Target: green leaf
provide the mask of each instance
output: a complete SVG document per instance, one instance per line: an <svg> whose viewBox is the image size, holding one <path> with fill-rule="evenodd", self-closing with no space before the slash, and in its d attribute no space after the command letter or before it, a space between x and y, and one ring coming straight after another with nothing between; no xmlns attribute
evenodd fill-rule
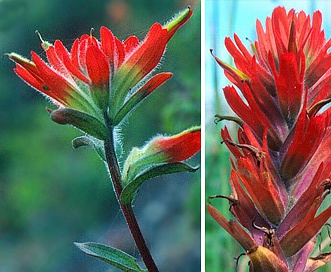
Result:
<svg viewBox="0 0 331 272"><path fill-rule="evenodd" d="M104 149L103 145L103 141L91 137L85 136L79 136L72 140L72 145L74 149L81 148L79 147L85 146L89 146L94 148L94 149L102 160L106 162L106 158Z"/></svg>
<svg viewBox="0 0 331 272"><path fill-rule="evenodd" d="M75 138L72 140L72 147L75 149L77 149L84 146L93 146L93 142L88 137L84 136L80 136Z"/></svg>
<svg viewBox="0 0 331 272"><path fill-rule="evenodd" d="M146 272L147 270L142 269L137 263L136 259L132 256L131 256L124 252L118 249L107 246L102 244L89 242L85 243L74 243L80 250L89 255L97 258L123 271L130 272Z"/></svg>
<svg viewBox="0 0 331 272"><path fill-rule="evenodd" d="M65 125L66 124L70 124L90 135L98 139L102 140L106 139L107 135L108 135L108 131L105 125L98 119L86 113L69 108L61 108L51 112L51 120L59 124Z"/></svg>
<svg viewBox="0 0 331 272"><path fill-rule="evenodd" d="M135 196L136 192L141 185L146 181L152 178L159 176L173 173L186 171L190 172L194 172L199 169L199 166L195 167L193 167L189 165L184 163L179 162L177 163L169 163L155 166L141 173L128 184L124 187L120 197L121 199L122 204L127 205L131 203Z"/></svg>

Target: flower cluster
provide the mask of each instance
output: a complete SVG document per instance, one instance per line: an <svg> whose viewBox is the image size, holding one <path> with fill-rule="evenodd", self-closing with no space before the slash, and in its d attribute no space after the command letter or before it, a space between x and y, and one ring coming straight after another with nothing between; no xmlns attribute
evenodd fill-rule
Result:
<svg viewBox="0 0 331 272"><path fill-rule="evenodd" d="M104 139L107 133L107 123L104 119L109 119L111 125L116 127L130 111L157 88L171 77L172 73L162 72L153 76L151 74L159 64L168 42L176 32L191 16L193 12L189 7L164 25L157 23L153 24L143 41L139 42L137 37L131 36L122 42L106 27L100 27L100 41L91 35L85 34L74 42L69 52L60 40L56 40L54 45L43 41L42 46L45 51L49 65L40 58L35 52L31 53L31 61L15 53L7 54L16 64L15 73L36 90L50 98L59 108L51 113L52 120L61 124L72 124L87 133L99 139Z"/></svg>
<svg viewBox="0 0 331 272"><path fill-rule="evenodd" d="M231 137L227 127L221 130L222 139L233 155L230 183L233 193L229 196L224 196L230 201L230 210L238 221L229 221L212 206L208 205L209 212L221 226L239 242L250 258L252 271L313 271L330 260L330 253L323 253L314 258L310 256L315 246L315 238L323 226L331 216L331 205L322 211L318 210L330 192L331 184L330 178L331 162L330 142L331 138L330 108L321 109L331 101L331 55L328 51L331 45L331 40L326 40L324 32L321 28L322 14L317 10L311 18L303 12L296 13L293 9L288 12L282 7L277 7L266 21L265 31L259 19L256 24L257 40L251 44L251 52L247 50L236 34L233 40L226 38L225 44L234 61L236 68L230 66L215 56L215 60L224 69L226 77L236 86L228 86L223 89L227 102L239 118L230 118L224 115L218 118L235 120L239 125L236 143Z"/></svg>

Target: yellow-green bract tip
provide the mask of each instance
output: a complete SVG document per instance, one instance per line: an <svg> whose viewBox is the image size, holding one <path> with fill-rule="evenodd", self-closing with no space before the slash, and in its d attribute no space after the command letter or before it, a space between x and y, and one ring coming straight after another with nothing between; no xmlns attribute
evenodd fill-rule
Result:
<svg viewBox="0 0 331 272"><path fill-rule="evenodd" d="M189 7L184 10L180 12L172 18L169 22L164 25L164 29L165 28L169 31L171 31L173 28L178 27L184 23L184 22L188 20L191 15L193 14L193 10Z"/></svg>

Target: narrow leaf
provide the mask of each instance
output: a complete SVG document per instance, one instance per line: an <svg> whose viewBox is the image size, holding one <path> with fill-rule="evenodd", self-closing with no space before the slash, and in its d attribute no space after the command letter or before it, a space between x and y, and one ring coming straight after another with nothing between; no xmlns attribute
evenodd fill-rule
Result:
<svg viewBox="0 0 331 272"><path fill-rule="evenodd" d="M179 163L164 164L153 167L145 171L140 174L128 184L124 187L122 192L121 195L121 200L122 204L127 205L134 199L136 192L141 185L146 181L155 177L159 176L173 173L178 172L188 171L189 172L195 172L200 167L193 167L187 164L179 162Z"/></svg>
<svg viewBox="0 0 331 272"><path fill-rule="evenodd" d="M103 140L107 137L107 129L103 123L98 119L86 113L69 108L63 108L52 111L51 116L51 120L59 124L70 124L81 130L86 133L98 139Z"/></svg>
<svg viewBox="0 0 331 272"><path fill-rule="evenodd" d="M77 149L84 146L93 146L93 143L88 137L84 136L80 136L75 138L72 140L72 147L75 149Z"/></svg>
<svg viewBox="0 0 331 272"><path fill-rule="evenodd" d="M120 250L104 245L96 243L88 242L86 243L74 243L80 250L89 255L97 258L123 271L130 272L146 272L147 270L142 269L137 263L135 258Z"/></svg>
<svg viewBox="0 0 331 272"><path fill-rule="evenodd" d="M106 162L106 158L104 149L103 145L103 141L91 137L85 136L79 136L72 140L72 145L74 149L81 148L79 147L85 146L89 146L94 148L94 149L102 160Z"/></svg>

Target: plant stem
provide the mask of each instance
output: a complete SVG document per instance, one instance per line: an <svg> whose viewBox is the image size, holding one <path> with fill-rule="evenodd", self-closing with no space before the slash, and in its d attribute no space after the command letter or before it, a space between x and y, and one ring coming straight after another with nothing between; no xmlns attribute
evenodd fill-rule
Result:
<svg viewBox="0 0 331 272"><path fill-rule="evenodd" d="M104 144L105 152L107 163L113 186L117 199L128 226L132 235L136 245L145 264L149 272L157 272L159 271L150 253L140 229L131 205L123 205L121 202L120 197L122 190L121 177L120 170L117 158L114 147L113 127L109 125L109 137L105 140Z"/></svg>

